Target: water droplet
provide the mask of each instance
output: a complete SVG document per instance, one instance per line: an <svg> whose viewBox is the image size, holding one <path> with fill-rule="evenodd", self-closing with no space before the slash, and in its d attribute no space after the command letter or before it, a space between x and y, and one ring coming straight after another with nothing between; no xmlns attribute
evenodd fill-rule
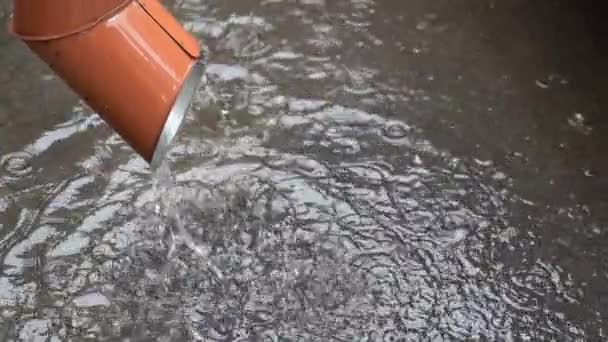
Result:
<svg viewBox="0 0 608 342"><path fill-rule="evenodd" d="M506 174L505 174L502 172L497 172L491 177L495 180L503 180L507 178Z"/></svg>
<svg viewBox="0 0 608 342"><path fill-rule="evenodd" d="M257 58L268 53L272 48L272 46L266 43L262 38L262 34L265 30L254 22L256 18L248 18L252 20L243 20L246 22L234 22L233 24L220 45L221 49L232 50L236 57L245 58Z"/></svg>
<svg viewBox="0 0 608 342"><path fill-rule="evenodd" d="M592 128L585 123L585 118L582 113L577 113L573 114L569 119L568 117L568 124L572 127L578 130L582 133L585 134L589 134Z"/></svg>
<svg viewBox="0 0 608 342"><path fill-rule="evenodd" d="M547 89L549 86L547 82L545 81L540 80L536 80L535 82L536 86L537 86L542 89Z"/></svg>
<svg viewBox="0 0 608 342"><path fill-rule="evenodd" d="M421 21L416 25L416 29L419 30L425 30L428 26L429 25L428 21L423 21L425 20Z"/></svg>
<svg viewBox="0 0 608 342"><path fill-rule="evenodd" d="M3 170L9 175L13 177L22 177L26 176L32 172L32 168L30 162L32 156L28 153L24 152L15 152L17 153L12 153L5 156L0 160L0 164Z"/></svg>

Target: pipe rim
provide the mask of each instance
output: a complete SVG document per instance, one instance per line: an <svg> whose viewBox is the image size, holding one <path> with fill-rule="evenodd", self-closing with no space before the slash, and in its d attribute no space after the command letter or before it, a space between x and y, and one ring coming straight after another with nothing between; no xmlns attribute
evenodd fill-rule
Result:
<svg viewBox="0 0 608 342"><path fill-rule="evenodd" d="M173 141L178 133L183 122L186 114L191 105L196 90L202 82L205 70L205 66L203 58L197 59L187 77L182 88L177 96L173 106L170 111L154 151L150 166L152 170L156 170L162 163L167 153L170 149Z"/></svg>

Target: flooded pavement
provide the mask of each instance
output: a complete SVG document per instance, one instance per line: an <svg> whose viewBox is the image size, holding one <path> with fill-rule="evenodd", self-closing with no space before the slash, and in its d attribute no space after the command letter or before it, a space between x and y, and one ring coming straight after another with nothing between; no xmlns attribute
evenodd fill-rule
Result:
<svg viewBox="0 0 608 342"><path fill-rule="evenodd" d="M2 341L595 341L605 340L607 309L607 160L602 153L607 122L603 116L603 48L594 32L598 28L574 2L480 1L457 4L447 1L318 0L208 1L165 1L188 29L204 40L210 52L206 87L201 88L187 122L165 165L153 175L144 162L21 44L2 33L0 63L0 313ZM0 15L5 26L9 6L2 0Z"/></svg>

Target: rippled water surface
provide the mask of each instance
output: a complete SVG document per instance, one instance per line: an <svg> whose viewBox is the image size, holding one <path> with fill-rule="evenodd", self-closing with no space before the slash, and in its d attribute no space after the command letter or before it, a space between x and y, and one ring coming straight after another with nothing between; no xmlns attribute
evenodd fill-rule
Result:
<svg viewBox="0 0 608 342"><path fill-rule="evenodd" d="M601 106L578 93L573 85L586 75L567 62L569 55L546 60L545 26L516 28L501 36L500 20L519 18L524 1L507 6L481 0L465 6L442 1L317 0L213 1L165 1L182 23L204 41L209 60L206 85L200 89L186 123L165 164L154 172L118 137L25 48L5 34L0 37L0 66L0 341L532 341L599 341L606 332L606 232L604 164L596 161L604 125L591 116ZM8 10L4 1L0 11L5 24Z"/></svg>

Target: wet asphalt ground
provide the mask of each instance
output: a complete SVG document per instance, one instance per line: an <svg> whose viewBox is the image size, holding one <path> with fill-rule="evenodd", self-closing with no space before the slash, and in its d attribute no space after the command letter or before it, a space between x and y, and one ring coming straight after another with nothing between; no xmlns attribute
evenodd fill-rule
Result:
<svg viewBox="0 0 608 342"><path fill-rule="evenodd" d="M166 340L239 341L600 341L606 339L608 264L608 161L606 157L606 31L599 2L553 1L321 0L203 1L165 1L166 6L209 48L208 85L200 91L192 113L168 161L174 180L151 174L144 162L31 53L5 32L0 34L0 312L2 341ZM5 0L0 6L1 25L7 24L9 7ZM214 130L202 129L211 120Z"/></svg>

